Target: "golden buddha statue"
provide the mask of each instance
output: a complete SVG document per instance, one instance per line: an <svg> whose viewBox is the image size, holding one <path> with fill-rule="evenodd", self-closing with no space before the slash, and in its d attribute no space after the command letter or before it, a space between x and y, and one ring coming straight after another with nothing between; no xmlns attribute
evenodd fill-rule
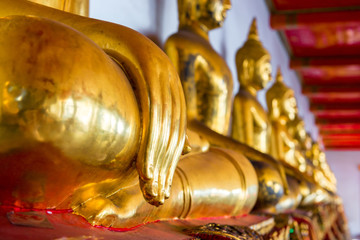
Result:
<svg viewBox="0 0 360 240"><path fill-rule="evenodd" d="M231 149L243 154L251 161L257 172L258 178L260 182L260 187L257 205L260 208L270 208L281 198L287 186L284 169L277 161L268 155L260 152L244 143L241 143L227 136L229 131L233 82L231 73L225 61L212 47L209 41L208 34L210 30L220 27L223 23L227 11L231 6L229 1L212 0L208 1L199 0L195 1L187 0L178 0L179 10L179 31L171 36L170 36L165 45L165 51L169 56L178 72L183 86L187 106L188 128L190 131L199 135L201 139L205 139L211 146L221 147L227 149ZM263 62L266 66L269 57L261 58L260 68L261 74L266 75L268 70L263 68ZM189 138L190 146L194 140ZM260 48L260 54L264 53ZM256 58L258 53L254 53Z"/></svg>
<svg viewBox="0 0 360 240"><path fill-rule="evenodd" d="M271 72L270 55L267 50L263 47L258 35L256 23L256 19L254 19L250 28L247 41L244 44L237 52L236 57L236 62L238 77L240 88L234 99L232 114L233 117L231 131L232 138L249 146L261 152L269 154L270 135L271 131L270 122L266 112L256 98L257 92L265 87L271 79ZM279 174L271 169L268 164L254 160L250 158L258 176L260 189L257 204L255 207L257 211L274 211L273 207L279 200L282 196L283 192L280 193L275 197L267 192L274 186L280 186L283 184L277 179L273 177ZM269 177L271 174L273 178Z"/></svg>
<svg viewBox="0 0 360 240"><path fill-rule="evenodd" d="M318 203L322 203L328 201L329 197L327 191L317 184L313 177L312 173L314 170L313 164L306 160L306 153L309 147L309 136L307 136L303 120L298 116L297 105L293 90L287 87L283 82L280 70L278 70L276 81L268 91L266 97L269 111L269 115L272 121L272 155L280 160L286 165L286 172L288 176L289 187L293 195L292 202L289 202L289 207L294 208L298 206L311 206ZM278 209L283 208L281 200L277 207ZM283 201L288 201L290 198L285 196Z"/></svg>
<svg viewBox="0 0 360 240"><path fill-rule="evenodd" d="M321 148L319 143L317 142L313 142L311 150L311 159L313 163L314 167L314 177L316 182L321 186L331 192L335 193L336 191L336 180L335 176L331 170L326 160L326 156L324 152Z"/></svg>
<svg viewBox="0 0 360 240"><path fill-rule="evenodd" d="M287 122L287 128L290 135L293 139L295 142L296 147L298 156L300 156L301 159L305 159L306 163L306 169L304 172L307 176L312 177L313 173L313 169L314 167L312 162L310 159L309 155L308 155L311 150L311 145L312 141L311 136L307 133L305 128L305 124L301 117L297 114L296 114L294 118L290 121Z"/></svg>
<svg viewBox="0 0 360 240"><path fill-rule="evenodd" d="M302 195L302 200L299 206L304 207L313 206L316 204L322 203L327 201L329 197L328 193L315 181L314 177L315 167L311 161L311 157L309 154L309 150L311 153L311 148L312 140L310 134L306 132L304 122L297 113L292 121L287 122L287 128L290 135L296 142L296 146L299 154L306 160L306 170L300 183L300 191Z"/></svg>
<svg viewBox="0 0 360 240"><path fill-rule="evenodd" d="M168 39L165 45L165 50L177 69L183 86L186 100L188 123L190 129L192 129L192 122L196 120L200 122L205 126L220 134L227 135L229 128L233 83L231 72L223 58L211 47L208 35L209 31L222 25L226 15L226 11L231 8L231 4L229 0L224 1L212 0L198 0L194 1L178 0L179 24L179 31Z"/></svg>
<svg viewBox="0 0 360 240"><path fill-rule="evenodd" d="M298 111L294 91L286 86L283 82L283 78L279 68L277 72L276 81L266 93L266 99L269 111L269 116L271 120L272 134L271 154L276 158L302 172L306 171L306 163L304 158L298 151L298 143L289 133L287 126L288 122L294 120Z"/></svg>
<svg viewBox="0 0 360 240"><path fill-rule="evenodd" d="M296 101L293 90L289 88L283 83L283 79L279 67L277 74L275 83L270 87L266 94L266 99L269 112L269 117L271 121L271 155L282 162L286 167L287 178L291 196L285 196L282 201L277 205L277 210L294 209L300 204L301 198L299 184L301 181L301 174L306 168L305 158L296 150L296 142L289 133L287 127L287 122L293 120L297 114L297 110ZM288 204L282 203L282 202L286 202Z"/></svg>
<svg viewBox="0 0 360 240"><path fill-rule="evenodd" d="M269 120L266 112L256 98L258 91L266 87L266 86L271 80L271 74L272 70L270 62L270 55L266 49L262 46L257 32L256 19L254 19L251 25L247 40L243 46L236 52L236 62L239 84L240 82L240 88L234 99L233 108L233 118L232 122L231 135L234 139L244 143L264 153L269 153L270 147L270 135L271 129Z"/></svg>
<svg viewBox="0 0 360 240"><path fill-rule="evenodd" d="M1 0L0 5L0 87L0 157L3 167L0 171L0 204L25 208L50 209L72 209L74 213L84 216L91 224L116 227L128 227L159 219L209 217L248 214L257 199L258 184L255 171L249 161L236 151L206 146L206 141L200 142L202 152L187 154L177 163L184 148L186 122L185 101L180 81L174 68L164 53L153 43L142 35L126 27L80 16L26 1ZM70 11L87 12L70 6ZM77 5L79 1L69 1Z"/></svg>

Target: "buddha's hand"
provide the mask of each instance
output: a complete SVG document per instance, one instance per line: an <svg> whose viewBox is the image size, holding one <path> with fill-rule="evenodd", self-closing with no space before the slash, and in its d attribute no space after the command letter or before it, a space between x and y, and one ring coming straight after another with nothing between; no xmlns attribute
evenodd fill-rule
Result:
<svg viewBox="0 0 360 240"><path fill-rule="evenodd" d="M170 190L174 173L185 142L185 126L186 120L185 103L183 95L183 91L177 74L165 55L158 55L162 56L155 62L150 60L148 64L152 65L152 78L149 79L149 110L142 111L144 128L142 142L137 161L137 167L140 177L140 185L144 196L147 201L152 204L158 206L163 204L165 199L170 197Z"/></svg>
<svg viewBox="0 0 360 240"><path fill-rule="evenodd" d="M151 204L158 206L163 204L165 199L169 197L171 185L176 166L184 147L186 122L186 113L185 100L180 80L175 69L164 52L148 39L142 35L130 29L118 25L100 22L99 25L94 24L94 27L101 29L101 32L107 36L102 39L98 39L96 32L89 33L90 37L120 64L128 76L134 89L140 109L142 129L140 147L137 157L137 168L140 178L140 186L145 199Z"/></svg>

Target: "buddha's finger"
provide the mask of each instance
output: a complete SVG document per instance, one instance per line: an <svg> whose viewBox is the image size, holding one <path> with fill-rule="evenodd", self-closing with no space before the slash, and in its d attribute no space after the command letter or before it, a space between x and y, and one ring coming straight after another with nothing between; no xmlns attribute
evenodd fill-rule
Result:
<svg viewBox="0 0 360 240"><path fill-rule="evenodd" d="M186 109L185 100L180 81L174 81L174 83L172 86L172 90L177 93L174 96L174 117L173 122L175 126L176 123L176 132L173 133L172 137L176 139L176 141L174 141L174 145L169 145L169 153L172 153L169 156L170 159L168 161L170 164L168 168L168 173L166 178L165 187L165 198L169 198L174 173L178 162L182 152L185 141L186 131Z"/></svg>

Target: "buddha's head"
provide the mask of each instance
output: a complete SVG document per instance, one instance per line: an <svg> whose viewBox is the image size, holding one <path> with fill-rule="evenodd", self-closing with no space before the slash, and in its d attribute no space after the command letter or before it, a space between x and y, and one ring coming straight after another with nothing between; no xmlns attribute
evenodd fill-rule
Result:
<svg viewBox="0 0 360 240"><path fill-rule="evenodd" d="M275 83L272 86L266 93L266 99L270 118L275 120L277 119L284 118L287 120L294 120L298 112L294 91L290 88L284 84L282 75L279 67L278 69Z"/></svg>
<svg viewBox="0 0 360 240"><path fill-rule="evenodd" d="M178 7L180 27L182 27L194 24L196 22L208 30L214 29L222 26L223 23L226 17L226 13L231 7L231 0L178 0Z"/></svg>
<svg viewBox="0 0 360 240"><path fill-rule="evenodd" d="M272 67L270 63L271 57L269 53L263 46L259 39L257 28L256 19L253 19L253 21L249 31L248 38L244 45L237 51L236 58L236 63L238 75L238 79L241 85L245 87L251 87L257 90L263 89L271 80Z"/></svg>

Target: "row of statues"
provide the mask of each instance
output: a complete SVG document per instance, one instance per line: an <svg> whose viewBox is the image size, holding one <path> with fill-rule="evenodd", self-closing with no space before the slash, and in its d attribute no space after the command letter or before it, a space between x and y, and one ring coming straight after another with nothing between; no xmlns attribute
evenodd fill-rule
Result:
<svg viewBox="0 0 360 240"><path fill-rule="evenodd" d="M336 181L326 161L325 155L317 143L313 143L299 115L293 90L286 86L279 69L274 83L266 93L268 114L257 100L257 91L264 89L271 80L272 70L270 54L260 43L255 19L251 26L247 41L236 53L236 63L240 88L234 99L232 74L223 58L213 49L209 41L208 32L221 26L232 3L225 0L178 0L179 16L179 30L166 41L163 51L144 36L126 27L81 16L71 13L87 13L88 1L67 1L66 12L44 6L48 1L0 0L0 62L1 96L0 125L0 159L4 166L0 171L0 204L27 208L50 209L72 209L74 213L85 217L91 224L116 227L127 227L161 219L233 216L254 212L274 214L293 210L300 206L309 206L333 201L336 190Z"/></svg>

